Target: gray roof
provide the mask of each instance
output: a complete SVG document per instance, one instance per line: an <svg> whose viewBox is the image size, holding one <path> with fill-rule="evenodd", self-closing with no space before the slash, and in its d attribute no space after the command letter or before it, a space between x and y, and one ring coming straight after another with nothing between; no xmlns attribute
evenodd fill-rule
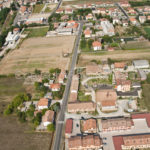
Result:
<svg viewBox="0 0 150 150"><path fill-rule="evenodd" d="M133 64L135 67L142 66L140 67L145 66L149 66L149 62L146 60L135 60L134 59Z"/></svg>

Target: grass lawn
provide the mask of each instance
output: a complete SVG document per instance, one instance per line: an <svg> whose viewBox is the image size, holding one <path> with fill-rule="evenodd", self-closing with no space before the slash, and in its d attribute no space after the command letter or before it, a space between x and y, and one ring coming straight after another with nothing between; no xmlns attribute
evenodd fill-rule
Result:
<svg viewBox="0 0 150 150"><path fill-rule="evenodd" d="M79 101L85 102L86 101L91 101L92 99L91 95L85 95L84 92L79 92L78 97Z"/></svg>
<svg viewBox="0 0 150 150"><path fill-rule="evenodd" d="M36 5L35 5L33 9L33 13L40 13L44 6L44 4L38 4Z"/></svg>
<svg viewBox="0 0 150 150"><path fill-rule="evenodd" d="M150 84L144 84L143 87L143 99L139 100L140 105L141 109L148 109L146 110L150 111L150 91L149 93L150 89Z"/></svg>
<svg viewBox="0 0 150 150"><path fill-rule="evenodd" d="M46 36L46 34L49 28L47 27L44 27L40 28L31 28L25 29L24 33L26 33L24 34L28 33L28 38L35 37L42 37Z"/></svg>
<svg viewBox="0 0 150 150"><path fill-rule="evenodd" d="M150 36L150 27L144 27L145 32Z"/></svg>
<svg viewBox="0 0 150 150"><path fill-rule="evenodd" d="M47 6L44 12L47 13L51 12L51 9L48 7Z"/></svg>

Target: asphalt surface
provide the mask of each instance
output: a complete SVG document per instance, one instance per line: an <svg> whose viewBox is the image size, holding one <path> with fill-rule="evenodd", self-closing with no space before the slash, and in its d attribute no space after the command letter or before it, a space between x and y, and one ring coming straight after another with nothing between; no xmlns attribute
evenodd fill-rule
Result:
<svg viewBox="0 0 150 150"><path fill-rule="evenodd" d="M83 22L81 22L80 25L77 37L76 38L76 39L73 52L71 65L70 70L68 76L67 82L64 94L62 106L60 111L58 117L56 125L56 130L54 142L53 147L52 149L55 150L59 150L60 148L61 139L62 135L62 131L64 123L66 107L67 107L68 100L70 89L71 84L73 75L74 75L74 70L76 65L78 54L78 48L79 44L82 31L83 26Z"/></svg>

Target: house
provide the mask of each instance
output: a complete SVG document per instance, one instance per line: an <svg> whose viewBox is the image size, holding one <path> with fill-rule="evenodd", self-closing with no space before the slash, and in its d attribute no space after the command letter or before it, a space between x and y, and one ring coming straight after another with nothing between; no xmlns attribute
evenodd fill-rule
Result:
<svg viewBox="0 0 150 150"><path fill-rule="evenodd" d="M50 85L50 89L54 92L55 91L60 91L61 85L60 83L54 83Z"/></svg>
<svg viewBox="0 0 150 150"><path fill-rule="evenodd" d="M39 17L38 19L38 17L36 18L30 17L32 18L28 18L25 23L27 25L35 23L38 24L43 24L45 19L43 17Z"/></svg>
<svg viewBox="0 0 150 150"><path fill-rule="evenodd" d="M91 13L86 16L86 20L88 20L93 19L93 15Z"/></svg>
<svg viewBox="0 0 150 150"><path fill-rule="evenodd" d="M141 148L139 149L144 148L142 149L146 148L150 148L150 134L142 134L144 135L140 134L138 135L133 135L123 136L123 143L125 143L121 146L123 150L124 149L130 149L134 148L137 149Z"/></svg>
<svg viewBox="0 0 150 150"><path fill-rule="evenodd" d="M127 72L115 71L114 73L115 81L119 79L120 80L126 80L128 77L128 73Z"/></svg>
<svg viewBox="0 0 150 150"><path fill-rule="evenodd" d="M139 16L139 20L142 25L146 20L146 16Z"/></svg>
<svg viewBox="0 0 150 150"><path fill-rule="evenodd" d="M148 133L143 133L137 134L138 133L134 134L123 135L117 136L113 136L113 141L115 150L120 150L135 149L146 149L150 148L150 134Z"/></svg>
<svg viewBox="0 0 150 150"><path fill-rule="evenodd" d="M104 111L112 111L117 110L117 105L116 103L117 99L117 95L115 90L111 89L105 89L107 90L103 89L105 90L100 90L96 91L96 101L98 105L100 105L101 110Z"/></svg>
<svg viewBox="0 0 150 150"><path fill-rule="evenodd" d="M130 17L129 19L131 23L131 24L136 25L138 23L136 19L134 17Z"/></svg>
<svg viewBox="0 0 150 150"><path fill-rule="evenodd" d="M94 75L99 75L100 71L101 73L100 67L96 64L90 64L92 65L87 65L86 68L86 74L87 76Z"/></svg>
<svg viewBox="0 0 150 150"><path fill-rule="evenodd" d="M143 81L147 79L147 75L146 74L142 69L138 69L138 75L140 80Z"/></svg>
<svg viewBox="0 0 150 150"><path fill-rule="evenodd" d="M64 10L60 8L56 10L56 13L59 14L63 14L64 12Z"/></svg>
<svg viewBox="0 0 150 150"><path fill-rule="evenodd" d="M147 20L150 20L150 16L147 16Z"/></svg>
<svg viewBox="0 0 150 150"><path fill-rule="evenodd" d="M112 23L111 23L106 19L102 18L104 19L99 20L101 21L101 25L104 33L104 35L113 36L115 35L115 31Z"/></svg>
<svg viewBox="0 0 150 150"><path fill-rule="evenodd" d="M72 14L73 13L73 9L69 8L68 8L66 9L65 10L65 14Z"/></svg>
<svg viewBox="0 0 150 150"><path fill-rule="evenodd" d="M65 70L61 70L61 71L58 77L58 83L63 84L64 82L65 77L66 75L66 71Z"/></svg>
<svg viewBox="0 0 150 150"><path fill-rule="evenodd" d="M38 106L38 110L47 109L50 105L50 101L46 98L42 98L38 101L37 108Z"/></svg>
<svg viewBox="0 0 150 150"><path fill-rule="evenodd" d="M27 11L27 6L23 6L23 4L20 8L20 12L21 14L25 14Z"/></svg>
<svg viewBox="0 0 150 150"><path fill-rule="evenodd" d="M78 149L83 150L93 149L98 150L102 150L102 146L103 148L101 137L100 139L99 135L86 135L84 136L75 136L68 139L68 150L80 150Z"/></svg>
<svg viewBox="0 0 150 150"><path fill-rule="evenodd" d="M115 63L114 64L114 69L116 70L123 71L126 65L125 62L117 62Z"/></svg>
<svg viewBox="0 0 150 150"><path fill-rule="evenodd" d="M119 18L115 17L114 19L113 17L113 24L121 24L121 22Z"/></svg>
<svg viewBox="0 0 150 150"><path fill-rule="evenodd" d="M98 41L94 41L92 44L92 46L94 50L95 51L103 49L102 48L102 44Z"/></svg>
<svg viewBox="0 0 150 150"><path fill-rule="evenodd" d="M17 42L20 37L17 31L17 34L16 32L12 33L14 32L8 32L8 34L5 40L6 40L6 46L8 44L13 45Z"/></svg>
<svg viewBox="0 0 150 150"><path fill-rule="evenodd" d="M64 15L61 17L61 21L62 19L64 21L69 19L69 16L68 15Z"/></svg>
<svg viewBox="0 0 150 150"><path fill-rule="evenodd" d="M92 119L82 120L81 121L81 125L82 127L81 128L82 132L87 133L96 133L97 131L97 126L96 119L90 118Z"/></svg>
<svg viewBox="0 0 150 150"><path fill-rule="evenodd" d="M92 31L88 28L84 30L84 32L85 38L90 38L92 33Z"/></svg>
<svg viewBox="0 0 150 150"><path fill-rule="evenodd" d="M131 81L129 80L125 80L117 79L116 82L116 87L117 91L126 92L130 91L131 87Z"/></svg>
<svg viewBox="0 0 150 150"><path fill-rule="evenodd" d="M73 119L68 119L66 120L65 131L65 137L68 138L69 138L72 132L73 126Z"/></svg>
<svg viewBox="0 0 150 150"><path fill-rule="evenodd" d="M55 115L54 111L50 110L47 110L43 116L42 118L42 122L45 127L48 126L48 125L53 123L54 121L54 113Z"/></svg>
<svg viewBox="0 0 150 150"><path fill-rule="evenodd" d="M20 32L20 29L18 28L14 28L13 31L14 34L16 34Z"/></svg>
<svg viewBox="0 0 150 150"><path fill-rule="evenodd" d="M149 68L149 62L146 60L134 60L133 63L134 68L137 69L143 69L141 68L145 69L143 68Z"/></svg>
<svg viewBox="0 0 150 150"><path fill-rule="evenodd" d="M92 102L75 102L73 103L68 103L68 113L75 113L79 112L83 113L88 112L94 112L96 108L96 105Z"/></svg>
<svg viewBox="0 0 150 150"><path fill-rule="evenodd" d="M127 118L121 117L119 118L110 118L102 119L100 123L101 128L102 132L105 132L118 131L128 130L132 128L133 127L133 123L131 119L132 118Z"/></svg>
<svg viewBox="0 0 150 150"><path fill-rule="evenodd" d="M127 27L129 24L127 20L124 20L122 21L123 27Z"/></svg>
<svg viewBox="0 0 150 150"><path fill-rule="evenodd" d="M78 92L79 82L79 76L78 75L74 75L72 79L71 88L70 89L71 93L77 93Z"/></svg>

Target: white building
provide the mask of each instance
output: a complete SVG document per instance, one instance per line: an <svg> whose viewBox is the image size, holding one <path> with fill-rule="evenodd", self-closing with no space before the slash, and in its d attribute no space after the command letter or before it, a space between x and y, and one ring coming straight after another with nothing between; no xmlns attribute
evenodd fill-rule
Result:
<svg viewBox="0 0 150 150"><path fill-rule="evenodd" d="M15 43L19 38L19 34L17 33L9 32L6 38L6 42L7 44L11 44L11 45L15 44Z"/></svg>
<svg viewBox="0 0 150 150"><path fill-rule="evenodd" d="M111 23L106 19L101 19L101 24L104 34L105 35L114 36L115 34L114 28L112 23Z"/></svg>
<svg viewBox="0 0 150 150"><path fill-rule="evenodd" d="M146 60L134 60L133 63L134 68L136 69L149 68L150 66L149 67L149 62Z"/></svg>

